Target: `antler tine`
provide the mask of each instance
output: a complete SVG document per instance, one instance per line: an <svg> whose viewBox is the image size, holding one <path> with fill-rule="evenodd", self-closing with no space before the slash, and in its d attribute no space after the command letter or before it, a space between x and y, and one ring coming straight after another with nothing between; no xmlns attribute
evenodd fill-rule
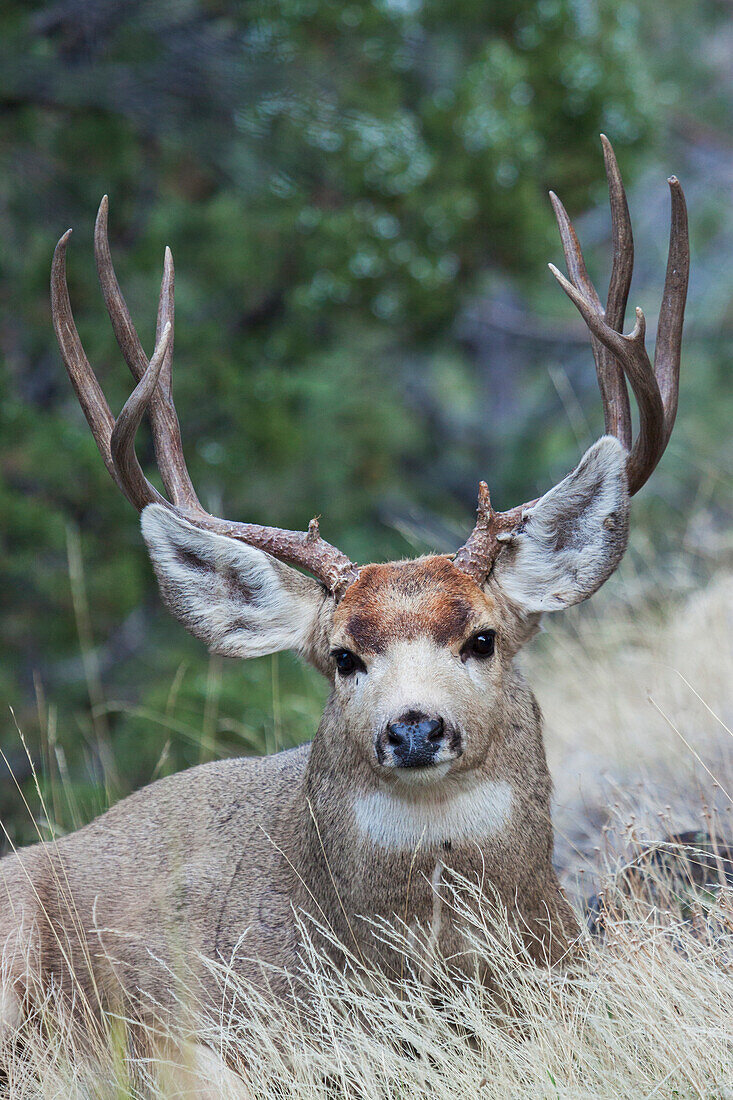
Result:
<svg viewBox="0 0 733 1100"><path fill-rule="evenodd" d="M664 448L668 441L676 418L678 399L682 333L689 275L690 254L687 212L684 194L677 178L673 176L668 179L671 201L670 239L664 289L658 324L654 361L654 368L664 407Z"/></svg>
<svg viewBox="0 0 733 1100"><path fill-rule="evenodd" d="M153 394L150 407L151 420L156 456L166 488L174 503L187 509L203 511L188 472L183 452L180 426L172 395L172 365L174 338L174 268L171 250L166 246L156 327L156 342L160 340L162 332L168 322L171 326L170 342L161 369L158 387Z"/></svg>
<svg viewBox="0 0 733 1100"><path fill-rule="evenodd" d="M171 323L167 322L150 362L140 381L131 394L116 421L111 435L110 446L115 468L126 495L138 512L151 503L169 504L146 478L139 464L134 448L135 436L143 416L155 391L171 340L172 334Z"/></svg>
<svg viewBox="0 0 733 1100"><path fill-rule="evenodd" d="M626 195L614 151L607 137L601 133L610 204L613 250L612 269L609 285L605 315L607 323L618 332L623 332L624 322L634 263L634 242ZM596 363L599 386L601 391L606 433L615 435L626 449L630 450L632 443L632 430L629 398L623 369L605 346L596 342Z"/></svg>
<svg viewBox="0 0 733 1100"><path fill-rule="evenodd" d="M612 268L606 308L606 320L618 331L622 331L633 271L634 255L634 241L627 199L614 150L606 135L600 134L609 192L613 249Z"/></svg>
<svg viewBox="0 0 733 1100"><path fill-rule="evenodd" d="M481 481L479 487L476 524L467 541L453 557L453 564L482 585L503 543L511 541L515 533L529 513L536 500L518 506L506 512L495 512L492 506L487 482Z"/></svg>
<svg viewBox="0 0 733 1100"><path fill-rule="evenodd" d="M631 334L625 335L617 332L605 323L604 319L572 284L550 263L550 270L578 309L591 332L621 361L632 388L639 410L639 432L627 462L627 471L630 495L634 495L652 473L664 450L664 408L655 375L645 347L646 323L642 309L636 309L636 323Z"/></svg>
<svg viewBox="0 0 733 1100"><path fill-rule="evenodd" d="M563 248L566 263L571 281L593 305L598 311L602 311L602 304L594 285L589 277L578 238L564 205L555 192L550 191L549 195L555 216Z"/></svg>
<svg viewBox="0 0 733 1100"><path fill-rule="evenodd" d="M633 238L626 196L613 149L605 135L601 135L608 184L612 226L613 254L612 270L605 312L594 285L588 275L578 238L562 202L552 191L550 195L562 243L570 280L613 329L622 332L633 267ZM601 396L606 433L615 435L628 451L632 447L632 430L629 400L623 370L610 351L598 337L592 333L591 342Z"/></svg>
<svg viewBox="0 0 733 1100"><path fill-rule="evenodd" d="M151 393L148 407L157 462L164 485L174 504L193 510L203 511L190 479L183 454L180 427L171 394L171 372L173 348L174 302L174 270L171 250L166 248L156 327L156 343L160 341L162 331L166 323L171 323L171 334L166 355L160 371L160 385ZM114 271L108 237L108 199L105 195L101 201L95 225L94 240L98 277L118 345L136 381L140 381L148 368L148 361L136 330Z"/></svg>
<svg viewBox="0 0 733 1100"><path fill-rule="evenodd" d="M458 551L453 559L453 564L472 577L480 584L486 574L486 562L492 548L492 520L496 514L492 508L488 486L485 481L480 481L479 486L476 522L474 528L466 542Z"/></svg>
<svg viewBox="0 0 733 1100"><path fill-rule="evenodd" d="M53 255L51 278L51 305L53 325L68 375L106 467L120 489L125 492L117 473L111 452L110 443L114 420L102 390L85 354L74 320L70 302L66 277L66 247L72 232L70 228L58 241Z"/></svg>
<svg viewBox="0 0 733 1100"><path fill-rule="evenodd" d="M170 401L172 400L172 364L174 345L175 297L175 273L172 253L170 248L166 245L164 253L164 261L156 320L156 346L160 341L166 325L170 324L170 336L158 380L158 386L161 393Z"/></svg>

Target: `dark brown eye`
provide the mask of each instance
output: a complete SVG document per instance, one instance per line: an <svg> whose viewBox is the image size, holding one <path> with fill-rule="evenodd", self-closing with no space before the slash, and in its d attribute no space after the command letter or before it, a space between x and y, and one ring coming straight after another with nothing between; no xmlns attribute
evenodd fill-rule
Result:
<svg viewBox="0 0 733 1100"><path fill-rule="evenodd" d="M484 659L493 655L495 648L495 631L491 630L485 630L477 633L470 638L463 647L462 654L463 658L472 657Z"/></svg>
<svg viewBox="0 0 733 1100"><path fill-rule="evenodd" d="M345 677L351 675L359 669L364 669L363 662L354 654L350 651L345 649L339 649L333 651L332 655L334 658L337 670L340 675Z"/></svg>

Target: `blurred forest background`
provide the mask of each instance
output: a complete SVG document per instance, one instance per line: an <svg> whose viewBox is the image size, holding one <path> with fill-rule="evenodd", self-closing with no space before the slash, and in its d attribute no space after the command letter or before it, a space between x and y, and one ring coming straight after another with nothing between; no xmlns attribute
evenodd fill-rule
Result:
<svg viewBox="0 0 733 1100"><path fill-rule="evenodd" d="M726 0L648 4L626 0L279 0L267 4L214 0L5 0L0 9L0 693L0 746L26 788L34 761L56 821L70 825L152 777L218 755L276 749L312 735L326 686L287 655L239 664L212 659L162 610L135 517L103 467L62 365L49 321L48 276L54 243L70 225L69 289L82 339L115 412L131 390L96 283L91 233L99 199L109 192L112 253L130 308L150 353L164 245L170 244L176 261L177 316L174 384L189 468L205 505L228 517L301 528L318 512L324 536L361 562L456 546L471 526L478 478L486 477L499 508L533 496L568 471L603 425L587 332L545 267L562 256L546 191L555 189L576 221L593 274L604 288L609 270L609 221L599 131L612 138L627 185L638 249L631 305L642 304L653 336L666 259L669 207L666 175L679 175L690 207L693 259L678 426L660 468L634 504L634 540L617 597L629 600L705 582L731 550L733 257L733 10ZM11 779L0 781L0 813L17 840L32 839ZM137 450L147 464L152 450L143 430Z"/></svg>

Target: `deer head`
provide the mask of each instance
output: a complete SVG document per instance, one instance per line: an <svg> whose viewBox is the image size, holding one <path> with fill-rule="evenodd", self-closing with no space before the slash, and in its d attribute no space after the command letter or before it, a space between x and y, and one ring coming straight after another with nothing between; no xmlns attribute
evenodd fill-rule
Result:
<svg viewBox="0 0 733 1100"><path fill-rule="evenodd" d="M540 613L564 608L590 597L616 569L627 545L630 497L646 482L665 450L676 416L682 330L689 264L686 207L678 180L670 178L672 218L668 263L653 366L645 349L645 322L640 308L631 334L622 333L633 264L633 242L625 193L611 145L603 138L613 232L613 267L605 310L588 276L575 232L560 201L551 194L570 278L549 266L589 327L608 432L589 449L572 472L542 497L502 513L493 511L485 482L480 484L477 523L465 544L454 554L360 568L322 539L315 519L305 533L225 520L207 513L198 500L184 462L179 425L171 393L174 273L171 252L166 249L154 354L147 360L113 271L107 236L107 199L102 199L95 230L95 252L100 282L116 339L138 384L115 421L84 353L72 316L65 276L66 233L55 248L52 276L52 306L55 329L67 370L108 470L126 497L142 514L142 529L166 604L185 626L217 653L244 658L291 648L302 654L334 682L329 708L354 749L379 775L425 781L478 766L507 707L507 671L519 646L535 631ZM136 432L145 411L150 417L157 460L167 499L146 479L133 449ZM633 441L627 379L639 406L639 430Z"/></svg>

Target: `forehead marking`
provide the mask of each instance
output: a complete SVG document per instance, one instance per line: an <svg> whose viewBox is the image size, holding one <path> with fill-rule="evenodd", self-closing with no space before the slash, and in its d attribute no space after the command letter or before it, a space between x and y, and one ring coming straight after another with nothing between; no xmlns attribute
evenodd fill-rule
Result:
<svg viewBox="0 0 733 1100"><path fill-rule="evenodd" d="M370 653L382 653L393 640L413 640L420 635L429 634L439 647L462 639L468 625L490 602L473 581L454 567L446 557L435 557L412 562L367 566L362 569L359 579L348 589L337 611L335 622L346 630L360 651Z"/></svg>

